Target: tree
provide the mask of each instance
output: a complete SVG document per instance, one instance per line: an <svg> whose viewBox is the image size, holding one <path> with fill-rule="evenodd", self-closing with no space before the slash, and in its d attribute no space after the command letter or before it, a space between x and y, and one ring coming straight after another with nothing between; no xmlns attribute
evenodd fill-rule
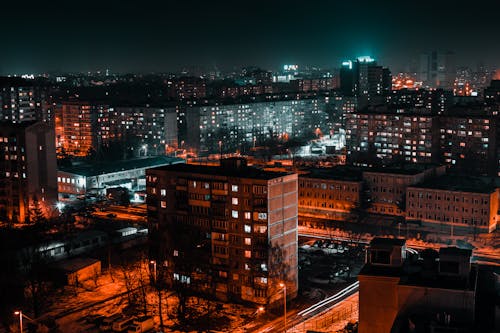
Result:
<svg viewBox="0 0 500 333"><path fill-rule="evenodd" d="M279 295L282 291L282 287L279 285L283 283L287 286L288 277L290 273L291 268L288 262L286 262L284 250L280 244L275 244L269 243L269 256L268 279L268 294L269 306L279 308L279 299L282 299Z"/></svg>
<svg viewBox="0 0 500 333"><path fill-rule="evenodd" d="M25 249L22 253L22 263L25 273L25 296L30 301L33 315L36 317L40 316L46 301L49 290L49 285L46 279L47 270L46 267L48 261L44 254L39 251L37 246Z"/></svg>
<svg viewBox="0 0 500 333"><path fill-rule="evenodd" d="M36 194L34 194L32 200L32 207L30 208L29 217L30 222L36 224L46 222L47 220L44 213L40 203L37 198Z"/></svg>

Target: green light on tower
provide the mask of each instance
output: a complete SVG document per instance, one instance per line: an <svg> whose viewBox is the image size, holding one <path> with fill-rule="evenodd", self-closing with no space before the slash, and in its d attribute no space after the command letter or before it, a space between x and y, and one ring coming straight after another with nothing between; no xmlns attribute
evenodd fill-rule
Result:
<svg viewBox="0 0 500 333"><path fill-rule="evenodd" d="M370 63L375 61L375 59L374 59L369 56L361 56L356 59L360 62L366 63Z"/></svg>

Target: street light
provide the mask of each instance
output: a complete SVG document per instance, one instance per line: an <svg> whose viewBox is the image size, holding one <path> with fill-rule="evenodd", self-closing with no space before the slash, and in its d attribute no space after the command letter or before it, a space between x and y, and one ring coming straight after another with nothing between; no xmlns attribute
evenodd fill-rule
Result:
<svg viewBox="0 0 500 333"><path fill-rule="evenodd" d="M156 282L156 260L151 260L150 263L151 264L153 265L153 280L155 284Z"/></svg>
<svg viewBox="0 0 500 333"><path fill-rule="evenodd" d="M284 283L280 283L279 285L282 289L283 287L284 297L284 332L286 333L287 331L287 316L286 299L286 284Z"/></svg>
<svg viewBox="0 0 500 333"><path fill-rule="evenodd" d="M22 321L23 316L22 311L18 310L20 311L15 311L14 314L19 316L20 333L24 332L23 331L23 319Z"/></svg>

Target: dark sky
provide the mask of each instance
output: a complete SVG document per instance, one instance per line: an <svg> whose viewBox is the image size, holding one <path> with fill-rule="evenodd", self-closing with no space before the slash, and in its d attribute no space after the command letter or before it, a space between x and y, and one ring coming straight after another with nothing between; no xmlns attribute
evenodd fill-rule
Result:
<svg viewBox="0 0 500 333"><path fill-rule="evenodd" d="M91 71L108 68L115 72L174 71L188 65L217 66L222 69L245 65L255 65L273 69L287 63L309 64L335 68L342 59L366 54L371 55L394 71L405 68L420 52L436 49L456 51L457 63L475 66L480 60L489 66L500 66L500 0L475 0L466 5L457 0L398 0L345 1L335 0L255 0L251 1L203 0L138 0L134 1L122 0L64 0L23 0L0 4L0 24L2 35L0 50L0 74L53 71Z"/></svg>

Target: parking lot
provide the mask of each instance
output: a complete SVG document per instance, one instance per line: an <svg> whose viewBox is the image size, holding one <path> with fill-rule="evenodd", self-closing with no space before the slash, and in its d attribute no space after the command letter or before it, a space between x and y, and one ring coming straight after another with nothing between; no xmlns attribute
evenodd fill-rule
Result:
<svg viewBox="0 0 500 333"><path fill-rule="evenodd" d="M365 244L359 244L352 242L339 241L331 239L317 239L305 237L299 237L299 276L301 289L308 291L320 289L326 295L332 294L341 289L347 284L356 280L357 276L365 261Z"/></svg>

